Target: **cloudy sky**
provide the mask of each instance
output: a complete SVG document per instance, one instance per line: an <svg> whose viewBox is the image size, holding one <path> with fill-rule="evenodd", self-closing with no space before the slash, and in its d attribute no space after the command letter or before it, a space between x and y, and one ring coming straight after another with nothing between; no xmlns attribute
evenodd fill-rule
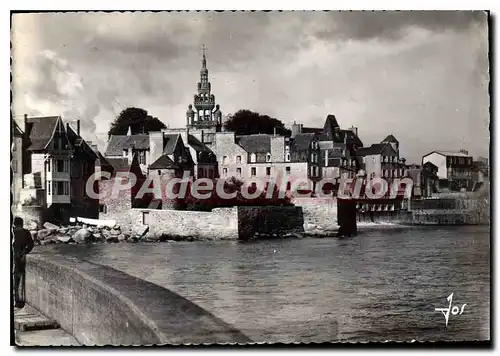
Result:
<svg viewBox="0 0 500 356"><path fill-rule="evenodd" d="M101 149L105 147L106 134L110 123L121 110L129 106L139 106L171 127L184 126L186 108L193 100L199 75L202 43L206 45L209 72L213 92L225 115L241 109L248 109L279 118L287 124L297 121L309 126L322 126L327 114L335 114L343 129L355 124L365 145L378 142L391 132L401 143L401 154L411 162L419 162L422 155L434 149L456 150L464 148L474 155L487 156L489 144L488 47L486 14L478 12L290 12L172 13L112 13L16 14L13 19L12 37L14 113L19 119L23 115L62 115L65 120L81 118L84 139L98 142Z"/></svg>

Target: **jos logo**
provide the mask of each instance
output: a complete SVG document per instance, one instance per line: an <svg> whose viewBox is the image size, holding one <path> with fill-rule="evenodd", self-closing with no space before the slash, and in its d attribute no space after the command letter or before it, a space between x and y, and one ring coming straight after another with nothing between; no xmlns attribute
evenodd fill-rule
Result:
<svg viewBox="0 0 500 356"><path fill-rule="evenodd" d="M447 298L449 305L447 308L435 308L435 311L439 311L442 312L445 318L446 328L448 323L449 317L451 312L452 315L460 315L463 313L464 309L467 304L463 304L460 309L460 307L456 305L452 307L452 302L454 293L451 293Z"/></svg>

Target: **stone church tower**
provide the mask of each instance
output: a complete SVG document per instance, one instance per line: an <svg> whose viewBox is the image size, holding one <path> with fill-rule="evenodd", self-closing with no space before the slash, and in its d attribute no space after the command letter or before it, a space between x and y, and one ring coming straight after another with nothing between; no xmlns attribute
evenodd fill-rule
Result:
<svg viewBox="0 0 500 356"><path fill-rule="evenodd" d="M210 147L215 144L215 133L221 131L222 121L222 113L218 104L215 104L215 97L211 92L211 84L208 79L208 70L206 66L206 60L205 49L203 45L202 67L200 71L200 80L198 83L197 94L194 95L194 107L190 104L186 113L187 128L191 134Z"/></svg>

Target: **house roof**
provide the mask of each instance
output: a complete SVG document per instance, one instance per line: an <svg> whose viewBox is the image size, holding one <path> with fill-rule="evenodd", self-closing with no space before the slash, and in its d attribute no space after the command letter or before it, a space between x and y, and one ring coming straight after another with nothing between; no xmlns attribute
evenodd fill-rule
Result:
<svg viewBox="0 0 500 356"><path fill-rule="evenodd" d="M423 167L428 166L432 166L432 168L438 168L436 165L429 161L426 162L422 165Z"/></svg>
<svg viewBox="0 0 500 356"><path fill-rule="evenodd" d="M211 150L204 144L200 141L194 136L192 135L188 135L188 143L195 151L200 152L208 152L212 153L212 150Z"/></svg>
<svg viewBox="0 0 500 356"><path fill-rule="evenodd" d="M113 168L115 172L119 171L124 172L126 172L130 170L130 165L128 162L128 157L112 158L107 157L106 160Z"/></svg>
<svg viewBox="0 0 500 356"><path fill-rule="evenodd" d="M13 133L12 131L13 137L22 137L23 135L23 133L21 129L15 120L12 120L12 127Z"/></svg>
<svg viewBox="0 0 500 356"><path fill-rule="evenodd" d="M149 135L145 134L129 135L111 135L106 149L105 156L121 156L124 150L132 147L136 149L149 149Z"/></svg>
<svg viewBox="0 0 500 356"><path fill-rule="evenodd" d="M320 134L324 131L323 130L322 128L306 127L302 127L301 129L301 133L313 133Z"/></svg>
<svg viewBox="0 0 500 356"><path fill-rule="evenodd" d="M155 169L180 168L165 154L161 156L147 168L151 169Z"/></svg>
<svg viewBox="0 0 500 356"><path fill-rule="evenodd" d="M385 138L385 139L380 142L383 143L387 143L385 142L394 143L399 143L399 141L391 134L389 135Z"/></svg>
<svg viewBox="0 0 500 356"><path fill-rule="evenodd" d="M359 138L353 131L349 130L340 130L346 135L347 135L346 139L346 143L349 145L355 145L359 147L362 147L363 145L362 141Z"/></svg>
<svg viewBox="0 0 500 356"><path fill-rule="evenodd" d="M75 147L82 147L85 151L98 158L98 156L96 153L86 141L80 136L69 126L67 128L67 133L68 139L71 145Z"/></svg>
<svg viewBox="0 0 500 356"><path fill-rule="evenodd" d="M429 154L424 155L424 157L429 155L433 153L437 153L444 156L463 157L472 157L462 152L456 151L437 150L434 150L434 151L427 153Z"/></svg>
<svg viewBox="0 0 500 356"><path fill-rule="evenodd" d="M387 143L379 143L377 144L373 144L369 147L362 147L357 150L356 153L357 156L376 155L381 153L387 145Z"/></svg>
<svg viewBox="0 0 500 356"><path fill-rule="evenodd" d="M25 129L28 136L31 144L28 148L29 151L41 150L45 148L52 138L56 128L57 124L61 117L55 116L51 116L49 117L32 117L26 119L26 127Z"/></svg>
<svg viewBox="0 0 500 356"><path fill-rule="evenodd" d="M163 139L164 148L163 153L169 155L173 154L178 141L180 136L180 134L164 134Z"/></svg>
<svg viewBox="0 0 500 356"><path fill-rule="evenodd" d="M246 150L249 153L265 153L270 152L271 143L270 142L270 135L266 134L255 134L251 135L237 136L236 139L236 143Z"/></svg>
<svg viewBox="0 0 500 356"><path fill-rule="evenodd" d="M292 139L291 140L291 144L290 146L292 151L298 152L307 151L310 147L312 142L315 135L314 133L300 133L302 134L298 134Z"/></svg>

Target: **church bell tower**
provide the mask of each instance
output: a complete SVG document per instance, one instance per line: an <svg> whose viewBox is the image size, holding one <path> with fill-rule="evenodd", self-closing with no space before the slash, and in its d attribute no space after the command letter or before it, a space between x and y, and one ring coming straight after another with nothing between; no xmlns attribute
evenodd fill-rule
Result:
<svg viewBox="0 0 500 356"><path fill-rule="evenodd" d="M214 133L220 131L222 123L222 113L219 106L215 104L215 97L211 92L211 84L208 78L208 70L206 64L205 46L203 45L202 65L200 72L200 80L197 85L197 94L194 95L194 107L190 104L186 113L187 124L187 128L197 130L201 130Z"/></svg>

